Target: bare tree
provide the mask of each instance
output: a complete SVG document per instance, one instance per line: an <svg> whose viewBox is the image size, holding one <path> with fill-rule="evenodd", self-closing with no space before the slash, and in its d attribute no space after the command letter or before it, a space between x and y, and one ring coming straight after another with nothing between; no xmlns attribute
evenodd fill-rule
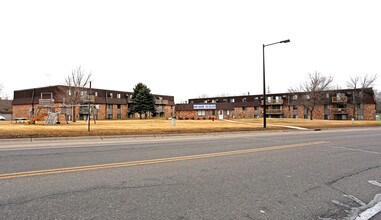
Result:
<svg viewBox="0 0 381 220"><path fill-rule="evenodd" d="M204 93L198 96L200 97L197 98L208 98L210 96Z"/></svg>
<svg viewBox="0 0 381 220"><path fill-rule="evenodd" d="M350 103L350 105L353 110L353 115L357 120L357 110L359 106L359 105L363 103L363 98L364 90L372 87L377 78L377 74L373 75L371 75L365 74L367 75L361 77L359 76L351 77L349 81L347 81L347 86L348 88L353 90L352 95L352 103Z"/></svg>
<svg viewBox="0 0 381 220"><path fill-rule="evenodd" d="M2 82L1 84L0 82L0 95L2 94L3 86ZM2 99L1 96L0 97L0 101Z"/></svg>
<svg viewBox="0 0 381 220"><path fill-rule="evenodd" d="M333 81L333 77L329 76L324 76L319 72L315 72L313 73L309 73L307 80L299 85L299 87L289 89L289 92L300 97L297 98L297 102L301 105L307 110L307 114L310 114L310 120L314 119L313 118L314 111L317 105L321 104L323 99L325 98L323 91L330 89L331 84Z"/></svg>
<svg viewBox="0 0 381 220"><path fill-rule="evenodd" d="M65 85L69 87L68 88L65 95L67 103L73 106L76 105L80 104L82 100L82 96L81 92L85 90L85 88L90 81L92 74L91 72L85 74L85 70L80 66L75 69L73 69L71 74L68 75L65 79ZM72 121L75 122L76 120L76 109L74 106L72 109Z"/></svg>
<svg viewBox="0 0 381 220"><path fill-rule="evenodd" d="M376 108L376 112L379 113L381 113L381 91L375 91Z"/></svg>

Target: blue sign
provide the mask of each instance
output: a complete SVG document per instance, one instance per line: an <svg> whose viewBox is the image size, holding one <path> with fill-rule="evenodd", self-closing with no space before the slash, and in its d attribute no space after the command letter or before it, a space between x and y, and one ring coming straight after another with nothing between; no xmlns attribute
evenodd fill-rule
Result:
<svg viewBox="0 0 381 220"><path fill-rule="evenodd" d="M193 105L193 109L201 110L210 109L216 109L216 104L206 104L204 105Z"/></svg>

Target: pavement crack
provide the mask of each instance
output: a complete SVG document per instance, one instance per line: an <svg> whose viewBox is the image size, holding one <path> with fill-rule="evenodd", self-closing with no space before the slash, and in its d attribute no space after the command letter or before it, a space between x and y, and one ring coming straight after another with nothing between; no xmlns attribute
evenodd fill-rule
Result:
<svg viewBox="0 0 381 220"><path fill-rule="evenodd" d="M55 199L60 197L67 196L80 193L89 193L93 191L100 190L116 190L133 189L137 189L150 188L164 186L170 186L181 185L177 183L169 184L150 184L144 185L128 186L126 182L122 182L122 183L116 185L110 186L94 186L82 189L71 191L64 191L33 198L28 199L22 198L16 199L19 201L15 201L6 203L0 203L0 208L6 207L9 206L17 206L27 204L35 201L42 200Z"/></svg>
<svg viewBox="0 0 381 220"><path fill-rule="evenodd" d="M338 178L331 181L325 183L325 185L330 186L331 186L341 180L347 178L357 175L361 173L369 171L369 170L381 168L381 166L375 166L373 167L367 168L363 170L357 172L342 176Z"/></svg>

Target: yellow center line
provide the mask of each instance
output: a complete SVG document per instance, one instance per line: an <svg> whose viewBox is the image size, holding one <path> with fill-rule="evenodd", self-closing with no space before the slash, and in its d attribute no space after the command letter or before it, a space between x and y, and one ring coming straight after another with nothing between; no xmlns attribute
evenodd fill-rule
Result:
<svg viewBox="0 0 381 220"><path fill-rule="evenodd" d="M71 167L40 170L20 172L3 174L0 174L0 179L10 179L14 178L36 176L43 175L64 173L86 171L101 169L135 166L153 164L190 160L216 157L236 155L243 154L285 149L300 147L316 145L330 143L325 141L320 141L316 142L312 142L293 144L276 146L256 148L241 150L228 151L213 153L203 154L184 156L165 158L153 159L136 161L115 163L104 164L84 166Z"/></svg>

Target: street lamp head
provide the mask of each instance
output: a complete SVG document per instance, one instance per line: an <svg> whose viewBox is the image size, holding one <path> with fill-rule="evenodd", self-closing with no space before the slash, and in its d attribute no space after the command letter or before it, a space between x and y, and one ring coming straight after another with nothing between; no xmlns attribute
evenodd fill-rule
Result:
<svg viewBox="0 0 381 220"><path fill-rule="evenodd" d="M288 39L286 40L280 41L280 43L289 43L291 41Z"/></svg>

